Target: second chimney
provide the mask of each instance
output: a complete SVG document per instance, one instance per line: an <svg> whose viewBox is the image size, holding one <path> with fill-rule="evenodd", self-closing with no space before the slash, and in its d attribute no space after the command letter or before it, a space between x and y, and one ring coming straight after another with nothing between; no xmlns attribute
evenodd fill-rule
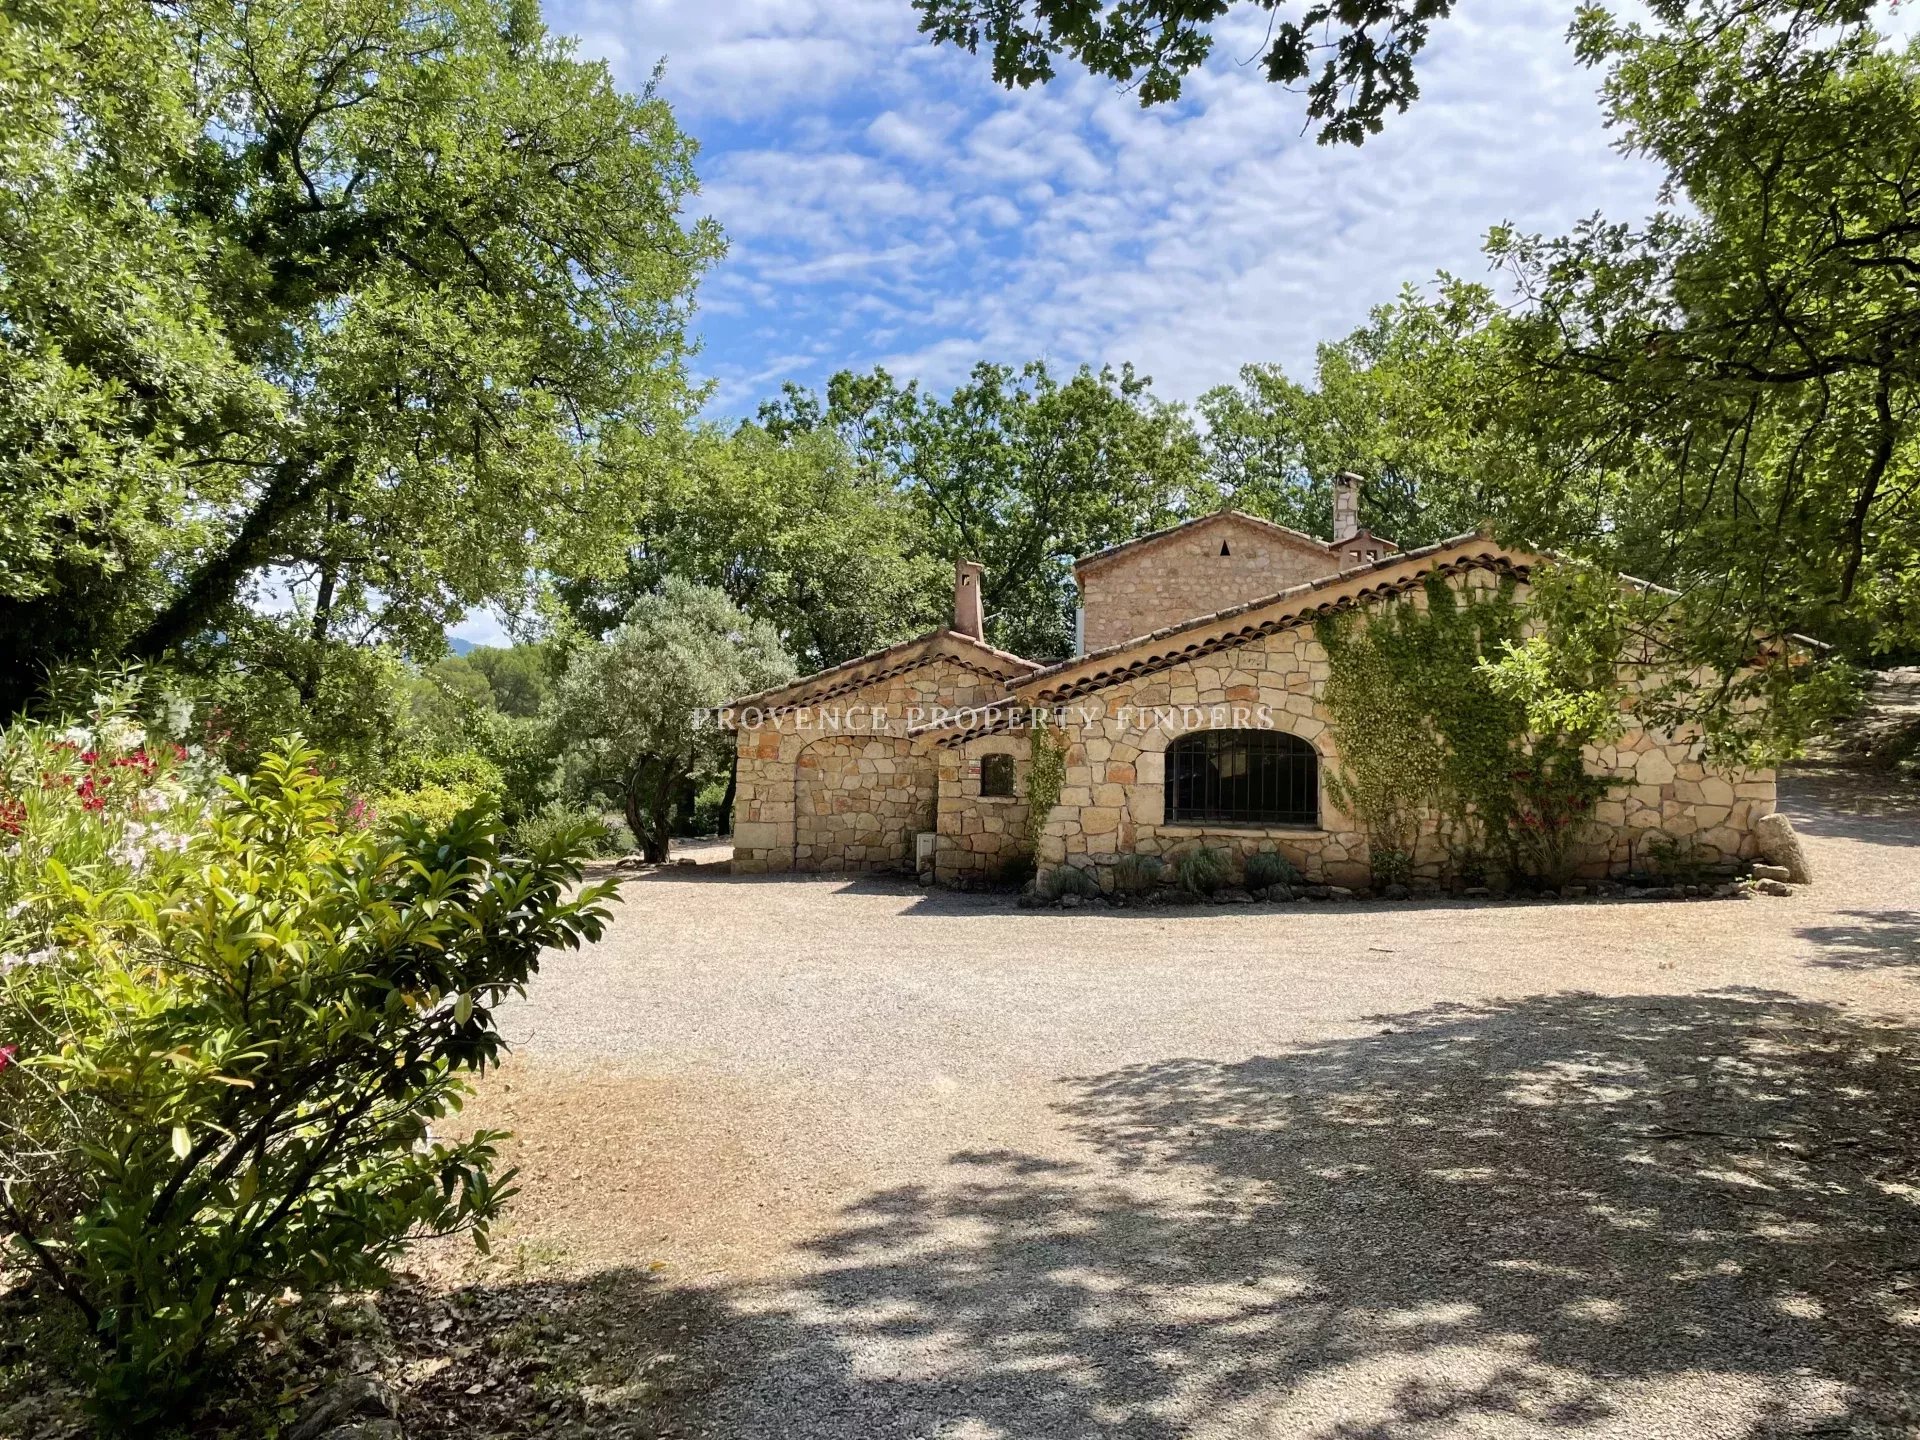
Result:
<svg viewBox="0 0 1920 1440"><path fill-rule="evenodd" d="M1353 538L1359 531L1359 494L1362 481L1358 474L1349 471L1339 473L1334 480L1333 517L1332 541L1337 544Z"/></svg>
<svg viewBox="0 0 1920 1440"><path fill-rule="evenodd" d="M952 630L980 641L984 641L984 617L981 584L984 568L980 563L963 559L956 561L954 588Z"/></svg>

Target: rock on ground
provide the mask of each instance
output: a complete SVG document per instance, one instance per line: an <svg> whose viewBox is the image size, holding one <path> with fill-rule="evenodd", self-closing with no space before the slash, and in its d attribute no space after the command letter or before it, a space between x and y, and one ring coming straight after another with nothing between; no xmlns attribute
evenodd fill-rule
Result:
<svg viewBox="0 0 1920 1440"><path fill-rule="evenodd" d="M1786 878L1797 885L1811 883L1812 874L1804 849L1790 819L1785 814L1774 813L1762 817L1755 823L1755 835L1759 852L1769 864L1782 868L1788 872Z"/></svg>

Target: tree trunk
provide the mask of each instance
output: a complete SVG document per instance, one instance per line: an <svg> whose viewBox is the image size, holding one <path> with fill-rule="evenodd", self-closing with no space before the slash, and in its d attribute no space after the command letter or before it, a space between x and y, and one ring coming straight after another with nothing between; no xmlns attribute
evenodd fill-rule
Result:
<svg viewBox="0 0 1920 1440"><path fill-rule="evenodd" d="M131 658L154 660L207 626L223 606L234 599L247 575L266 561L275 535L317 494L342 484L353 474L354 457L340 456L321 466L306 458L284 460L276 467L266 489L225 549L203 563L174 598L127 647Z"/></svg>
<svg viewBox="0 0 1920 1440"><path fill-rule="evenodd" d="M663 762L659 767L649 798L650 826L646 854L648 861L663 864L669 857L673 800L679 777L677 767Z"/></svg>
<svg viewBox="0 0 1920 1440"><path fill-rule="evenodd" d="M323 566L309 636L309 649L305 657L299 695L302 708L310 712L316 700L322 673L322 653L329 637L331 616L335 597L336 571L330 562Z"/></svg>
<svg viewBox="0 0 1920 1440"><path fill-rule="evenodd" d="M628 766L623 789L625 815L643 859L649 863L663 863L668 859L671 809L675 771L656 756L643 754Z"/></svg>
<svg viewBox="0 0 1920 1440"><path fill-rule="evenodd" d="M653 846L650 842L647 821L642 805L642 797L636 785L629 785L624 792L624 812L628 827L643 858L651 862L664 857L655 855Z"/></svg>

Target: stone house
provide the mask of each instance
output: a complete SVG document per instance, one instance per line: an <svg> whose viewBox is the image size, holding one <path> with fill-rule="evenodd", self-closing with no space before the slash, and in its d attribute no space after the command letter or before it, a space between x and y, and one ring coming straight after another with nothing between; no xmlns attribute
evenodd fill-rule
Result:
<svg viewBox="0 0 1920 1440"><path fill-rule="evenodd" d="M1234 852L1279 851L1314 882L1363 885L1372 873L1366 834L1328 793L1341 759L1321 693L1331 668L1314 630L1320 617L1402 598L1421 605L1433 580L1471 591L1511 582L1522 595L1538 558L1473 534L1409 552L1357 526L1355 477L1340 476L1331 542L1228 510L1086 556L1077 563L1079 654L1046 666L985 645L978 565L957 567L953 626L734 703L723 713L738 741L734 868L740 872L893 870L958 884L996 877L1031 859L1042 872L1069 862L1096 872L1129 852L1170 856L1201 843ZM1755 821L1775 808L1772 771L1710 772L1689 738L1631 726L1617 743L1588 751L1588 767L1614 779L1581 858L1583 874L1629 870L1658 838L1686 845L1704 862L1752 857ZM1058 799L1029 849L1027 801L1036 713L1044 716L1061 763ZM1415 856L1433 874L1439 856Z"/></svg>

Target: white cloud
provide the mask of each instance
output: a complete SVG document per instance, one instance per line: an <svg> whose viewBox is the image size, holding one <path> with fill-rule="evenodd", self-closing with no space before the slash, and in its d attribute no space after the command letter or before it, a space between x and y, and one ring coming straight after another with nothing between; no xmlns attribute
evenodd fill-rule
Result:
<svg viewBox="0 0 1920 1440"><path fill-rule="evenodd" d="M924 44L908 0L590 0L555 14L633 81L663 52L670 58L665 90L703 145L704 204L728 229L734 249L707 285L708 369L719 380L717 407L743 409L787 375L815 384L834 368L885 363L897 373L951 384L976 360L1135 361L1169 395L1191 397L1256 359L1307 369L1316 341L1341 335L1406 282L1425 283L1439 269L1481 276L1480 237L1496 221L1552 232L1595 210L1633 217L1652 201L1653 172L1612 152L1594 100L1595 75L1578 69L1563 39L1567 10L1546 0L1484 0L1437 24L1421 67L1422 99L1361 149L1320 146L1302 132L1302 101L1238 62L1259 53L1259 19L1245 6L1179 106L1143 112L1131 96L1070 69L1048 87L1008 94L992 86L986 61Z"/></svg>

